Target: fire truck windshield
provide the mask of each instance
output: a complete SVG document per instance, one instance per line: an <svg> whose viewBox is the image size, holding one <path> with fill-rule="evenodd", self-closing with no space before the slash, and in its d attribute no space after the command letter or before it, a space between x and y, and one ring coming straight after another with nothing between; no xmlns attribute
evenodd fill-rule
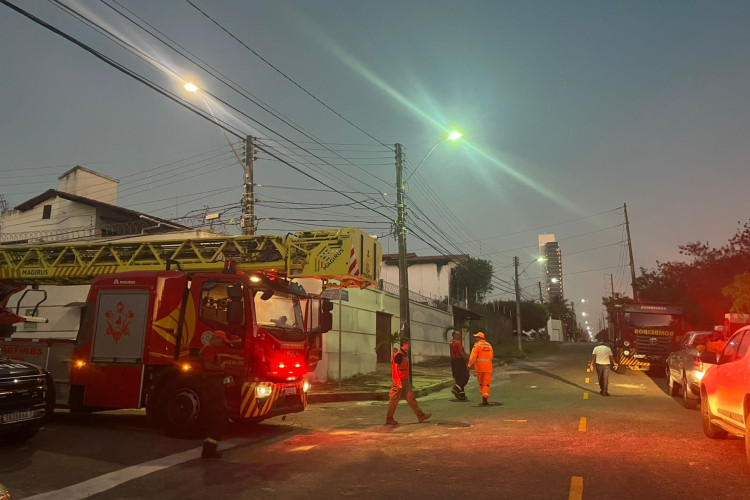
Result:
<svg viewBox="0 0 750 500"><path fill-rule="evenodd" d="M660 314L633 312L628 312L624 314L625 321L625 325L636 327L661 327L675 329L679 329L681 322L681 316L668 314Z"/></svg>
<svg viewBox="0 0 750 500"><path fill-rule="evenodd" d="M303 328L302 313L298 297L294 295L277 291L268 300L263 300L262 290L255 293L254 301L256 310L256 319L259 326L268 330L272 335L280 340L299 341L306 338Z"/></svg>

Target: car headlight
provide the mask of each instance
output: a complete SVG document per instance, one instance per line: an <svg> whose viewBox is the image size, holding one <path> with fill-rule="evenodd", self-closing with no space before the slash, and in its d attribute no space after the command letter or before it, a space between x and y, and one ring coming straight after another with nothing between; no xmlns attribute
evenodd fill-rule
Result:
<svg viewBox="0 0 750 500"><path fill-rule="evenodd" d="M268 383L261 383L255 387L256 397L261 398L265 398L271 396L273 390L273 386Z"/></svg>
<svg viewBox="0 0 750 500"><path fill-rule="evenodd" d="M623 342L623 345L627 347L630 345L630 342L626 340L626 341Z"/></svg>
<svg viewBox="0 0 750 500"><path fill-rule="evenodd" d="M703 378L704 374L704 372L696 370L694 372L697 379L700 380Z"/></svg>

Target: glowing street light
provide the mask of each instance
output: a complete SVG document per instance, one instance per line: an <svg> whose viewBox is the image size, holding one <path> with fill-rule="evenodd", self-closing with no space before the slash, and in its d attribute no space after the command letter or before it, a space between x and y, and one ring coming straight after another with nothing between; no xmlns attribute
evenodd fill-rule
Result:
<svg viewBox="0 0 750 500"><path fill-rule="evenodd" d="M456 131L451 131L448 136L440 139L417 165L414 169L404 181L405 183L415 174L417 170L427 159L441 143L447 140L450 141L455 141L463 137L463 133Z"/></svg>
<svg viewBox="0 0 750 500"><path fill-rule="evenodd" d="M459 131L452 131L449 135L438 140L435 144L408 176L404 177L404 163L403 146L399 143L395 144L396 162L396 180L397 194L396 205L397 217L395 224L398 241L399 263L399 288L400 322L399 334L401 339L410 339L409 295L408 280L407 245L406 200L405 196L406 184L419 168L444 140L454 141L464 136ZM410 362L411 360L411 350L408 351Z"/></svg>
<svg viewBox="0 0 750 500"><path fill-rule="evenodd" d="M191 82L188 82L184 84L185 91L186 90L190 92L195 93L200 89L196 86L196 85Z"/></svg>

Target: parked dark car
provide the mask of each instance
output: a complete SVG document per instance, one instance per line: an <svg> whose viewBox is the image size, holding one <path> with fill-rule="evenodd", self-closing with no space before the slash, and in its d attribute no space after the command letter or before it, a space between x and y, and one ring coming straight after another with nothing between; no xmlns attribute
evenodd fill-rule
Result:
<svg viewBox="0 0 750 500"><path fill-rule="evenodd" d="M700 401L700 382L708 366L700 358L702 351L705 351L706 344L711 338L714 332L708 331L688 331L683 337L678 349L669 354L666 363L666 373L670 396L681 396L685 408L695 409ZM704 346L701 351L700 346Z"/></svg>
<svg viewBox="0 0 750 500"><path fill-rule="evenodd" d="M51 377L36 365L8 358L0 353L0 441L7 442L21 442L29 439L34 436L54 409L54 387Z"/></svg>

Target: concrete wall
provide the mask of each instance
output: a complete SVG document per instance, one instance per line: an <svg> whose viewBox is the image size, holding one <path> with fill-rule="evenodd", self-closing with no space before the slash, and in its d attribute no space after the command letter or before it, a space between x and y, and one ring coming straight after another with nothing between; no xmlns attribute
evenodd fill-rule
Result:
<svg viewBox="0 0 750 500"><path fill-rule="evenodd" d="M373 289L357 290L348 290L349 302L341 302L341 320L339 324L339 301L334 301L332 330L323 336L323 353L322 358L311 378L313 382L339 379L339 360L341 360L341 377L346 378L375 371L377 362L376 349L376 312L384 312L392 315L390 333L397 332L400 326L399 299L397 295ZM453 318L450 313L419 304L412 303L410 307L412 360L416 362L449 355L448 344L452 330ZM339 338L342 344L339 351ZM339 325L341 325L341 333L339 336Z"/></svg>

